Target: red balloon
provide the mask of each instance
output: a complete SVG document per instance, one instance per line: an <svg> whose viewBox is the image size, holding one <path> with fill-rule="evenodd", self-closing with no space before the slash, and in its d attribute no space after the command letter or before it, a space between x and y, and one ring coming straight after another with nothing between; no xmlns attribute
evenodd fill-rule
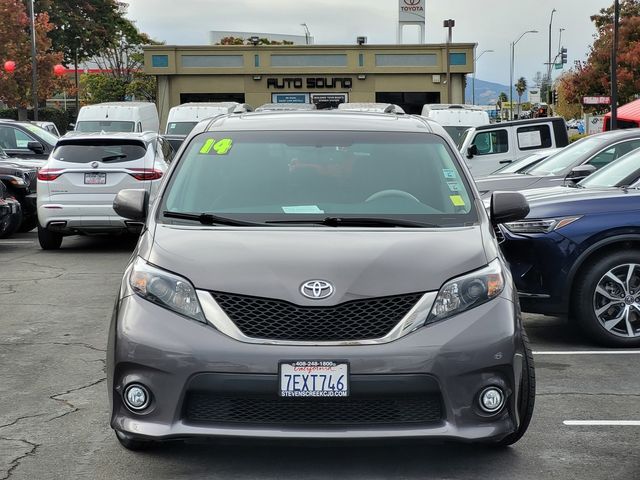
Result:
<svg viewBox="0 0 640 480"><path fill-rule="evenodd" d="M59 64L57 64L53 67L53 71L55 75L60 76L64 75L66 71L66 69L63 65Z"/></svg>
<svg viewBox="0 0 640 480"><path fill-rule="evenodd" d="M13 73L15 71L16 67L16 63L13 61L9 60L4 63L4 67L5 71L9 73Z"/></svg>

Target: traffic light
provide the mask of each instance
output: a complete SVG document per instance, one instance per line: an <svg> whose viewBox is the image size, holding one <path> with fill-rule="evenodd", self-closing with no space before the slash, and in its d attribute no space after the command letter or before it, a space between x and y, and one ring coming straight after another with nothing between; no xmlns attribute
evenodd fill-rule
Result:
<svg viewBox="0 0 640 480"><path fill-rule="evenodd" d="M557 105L558 101L558 94L557 90L553 90L552 95L552 103L555 105Z"/></svg>
<svg viewBox="0 0 640 480"><path fill-rule="evenodd" d="M562 64L566 64L567 62L567 49L563 47L561 50L561 62Z"/></svg>

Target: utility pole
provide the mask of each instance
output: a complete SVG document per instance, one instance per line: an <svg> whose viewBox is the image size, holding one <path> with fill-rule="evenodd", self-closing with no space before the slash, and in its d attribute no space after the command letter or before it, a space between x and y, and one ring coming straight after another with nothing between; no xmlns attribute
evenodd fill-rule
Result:
<svg viewBox="0 0 640 480"><path fill-rule="evenodd" d="M615 0L614 4L613 35L611 62L611 130L617 130L617 110L618 96L617 73L617 52L619 33L619 23L620 11L619 0Z"/></svg>
<svg viewBox="0 0 640 480"><path fill-rule="evenodd" d="M551 82L552 60L552 48L551 44L552 40L552 30L553 18L554 14L557 10L554 8L551 13L550 24L549 22L548 49L548 57L547 80L549 87L549 92L551 88Z"/></svg>
<svg viewBox="0 0 640 480"><path fill-rule="evenodd" d="M446 46L446 61L447 95L447 103L452 103L452 91L451 76L450 49L450 45L452 41L452 28L455 27L455 20L451 19L443 21L443 27L448 28L448 32Z"/></svg>
<svg viewBox="0 0 640 480"><path fill-rule="evenodd" d="M37 62L35 22L34 9L34 5L33 0L29 0L30 11L31 33L31 45L32 67L32 98L34 114L34 121L38 121L38 103L37 80Z"/></svg>

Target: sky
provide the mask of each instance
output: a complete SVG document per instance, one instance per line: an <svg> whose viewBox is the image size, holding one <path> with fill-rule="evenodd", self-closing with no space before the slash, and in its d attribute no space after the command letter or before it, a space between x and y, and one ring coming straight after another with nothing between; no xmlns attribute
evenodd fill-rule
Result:
<svg viewBox="0 0 640 480"><path fill-rule="evenodd" d="M167 44L186 45L208 44L208 32L214 30L247 31L304 35L302 23L307 23L316 44L353 44L359 35L367 36L370 44L391 44L396 42L397 0L129 0L128 17L135 21L140 30ZM537 71L544 70L548 55L549 22L551 11L555 8L552 30L552 52L558 52L559 28L564 28L562 43L568 50L569 67L577 60L585 60L596 29L588 17L613 3L608 0L426 0L426 43L444 43L446 29L442 27L443 20L450 18L456 21L452 41L478 43L477 54L485 50L495 50L484 54L477 64L477 78L508 85L510 45L526 30L539 30L538 34L527 34L516 46L515 78L523 76L531 81ZM404 43L418 43L418 31L406 29Z"/></svg>

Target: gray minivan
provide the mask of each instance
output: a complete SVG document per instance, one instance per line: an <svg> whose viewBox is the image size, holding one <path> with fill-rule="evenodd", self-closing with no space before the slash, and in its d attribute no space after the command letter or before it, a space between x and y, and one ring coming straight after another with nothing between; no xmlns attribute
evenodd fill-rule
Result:
<svg viewBox="0 0 640 480"><path fill-rule="evenodd" d="M516 442L527 430L533 411L535 392L534 368L512 278L497 245L492 225L524 218L529 208L521 193L494 193L489 217L459 153L441 125L419 117L350 112L268 112L221 116L197 124L168 172L158 197L150 206L146 190L121 190L114 203L116 213L147 224L124 275L110 326L107 364L111 424L122 446L142 450L158 441L201 437L322 438L438 438L507 445Z"/></svg>

